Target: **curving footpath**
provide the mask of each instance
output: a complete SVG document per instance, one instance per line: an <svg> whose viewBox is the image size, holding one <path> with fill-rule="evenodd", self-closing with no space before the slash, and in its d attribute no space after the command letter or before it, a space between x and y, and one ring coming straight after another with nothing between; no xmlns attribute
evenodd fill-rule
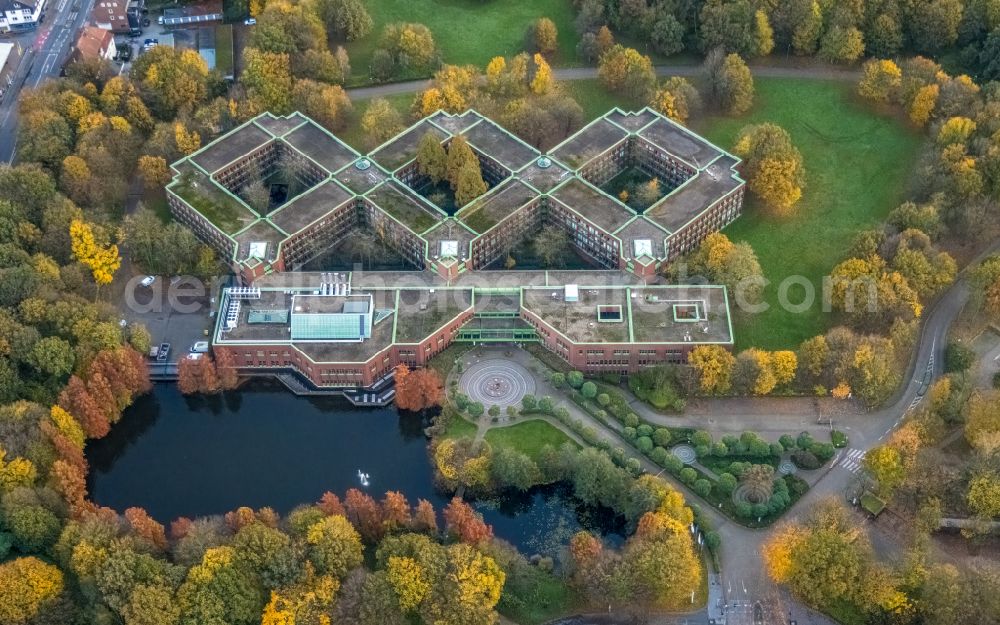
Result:
<svg viewBox="0 0 1000 625"><path fill-rule="evenodd" d="M859 71L819 65L796 67L780 65L749 65L754 77L785 78L801 78L848 81L856 81L860 75ZM429 78L367 87L350 88L346 91L352 100L359 100L405 94L425 90L430 84ZM597 67L571 67L556 69L552 72L556 79L567 81L593 79L599 78ZM659 65L654 68L659 77L679 76L691 77L701 74L701 65Z"/></svg>

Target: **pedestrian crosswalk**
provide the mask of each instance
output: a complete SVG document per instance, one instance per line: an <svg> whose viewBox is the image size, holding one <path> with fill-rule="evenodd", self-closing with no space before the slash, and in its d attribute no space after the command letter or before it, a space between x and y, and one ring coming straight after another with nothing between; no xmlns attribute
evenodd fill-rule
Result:
<svg viewBox="0 0 1000 625"><path fill-rule="evenodd" d="M866 453L864 450L851 448L847 450L838 465L853 473L857 473L862 467L862 463Z"/></svg>

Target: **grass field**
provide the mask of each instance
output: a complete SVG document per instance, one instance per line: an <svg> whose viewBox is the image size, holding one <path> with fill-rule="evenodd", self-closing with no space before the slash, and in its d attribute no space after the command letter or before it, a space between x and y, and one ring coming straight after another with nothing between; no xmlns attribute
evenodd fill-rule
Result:
<svg viewBox="0 0 1000 625"><path fill-rule="evenodd" d="M558 447L567 442L573 442L565 434L545 421L539 420L528 420L509 426L490 429L486 434L485 438L493 447L510 447L525 454L534 460L538 460L542 449L547 445Z"/></svg>
<svg viewBox="0 0 1000 625"><path fill-rule="evenodd" d="M374 23L373 32L364 39L346 44L352 67L352 85L367 81L371 58L384 25L394 22L417 22L425 24L432 32L445 62L455 64L473 63L481 68L494 56L516 54L524 49L525 34L530 24L539 17L549 17L556 24L559 34L559 50L551 60L554 65L576 64L575 48L579 38L572 24L576 14L569 0L494 0L490 2L479 0L370 0L366 5Z"/></svg>
<svg viewBox="0 0 1000 625"><path fill-rule="evenodd" d="M234 71L233 25L229 24L215 26L216 56L216 69L224 76L232 76Z"/></svg>
<svg viewBox="0 0 1000 625"><path fill-rule="evenodd" d="M755 108L742 118L711 117L697 120L693 128L724 148L730 149L737 134L747 124L773 121L787 130L803 156L808 183L794 216L783 219L771 217L751 196L745 204L743 216L724 231L733 241L747 240L757 252L766 278L772 282L764 294L770 307L764 314L734 316L737 348L756 346L772 349L794 347L805 339L822 332L835 323L834 315L821 311L822 280L843 257L858 231L878 225L902 199L912 172L921 138L895 119L875 115L855 100L850 85L822 80L757 79ZM789 276L803 276L816 288L815 304L804 313L793 313L778 307L778 285ZM788 290L789 302L802 302L804 289L796 286Z"/></svg>

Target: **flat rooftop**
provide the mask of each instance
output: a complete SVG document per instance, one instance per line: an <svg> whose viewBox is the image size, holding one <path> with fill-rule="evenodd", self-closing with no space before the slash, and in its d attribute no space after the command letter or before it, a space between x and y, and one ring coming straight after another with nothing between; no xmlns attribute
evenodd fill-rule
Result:
<svg viewBox="0 0 1000 625"><path fill-rule="evenodd" d="M538 151L515 137L490 120L484 119L464 132L465 137L474 148L492 158L511 171L516 171L534 160L540 155Z"/></svg>
<svg viewBox="0 0 1000 625"><path fill-rule="evenodd" d="M296 233L345 203L352 201L355 196L333 181L327 181L298 196L278 210L269 215L269 219L282 230L290 235Z"/></svg>
<svg viewBox="0 0 1000 625"><path fill-rule="evenodd" d="M183 161L174 167L182 174L167 187L196 210L224 233L230 235L246 227L258 219L258 215L236 197L228 192L207 175L189 162Z"/></svg>
<svg viewBox="0 0 1000 625"><path fill-rule="evenodd" d="M625 343L629 341L629 324L626 316L622 322L602 322L598 320L598 306L619 306L624 312L627 298L625 289L589 288L580 288L577 302L567 302L564 298L564 288L541 288L536 287L523 290L523 307L536 314L561 333L573 341L580 343Z"/></svg>
<svg viewBox="0 0 1000 625"><path fill-rule="evenodd" d="M664 241L668 234L665 230L643 216L639 216L618 230L615 234L622 242L622 255L627 258L639 258L642 253L637 253L636 242L644 242L648 241L651 247L653 258L662 258L666 256ZM645 244L640 243L640 250Z"/></svg>
<svg viewBox="0 0 1000 625"><path fill-rule="evenodd" d="M344 168L335 174L333 177L346 187L356 194L363 194L382 183L388 176L380 169L369 162L370 166L365 169L360 169L355 165L359 162L355 160L355 163Z"/></svg>
<svg viewBox="0 0 1000 625"><path fill-rule="evenodd" d="M310 123L312 121L297 111L285 117L277 117L269 113L267 113L255 119L255 123L276 137L281 137L302 124Z"/></svg>
<svg viewBox="0 0 1000 625"><path fill-rule="evenodd" d="M636 215L632 210L616 201L604 192L590 185L575 176L551 193L551 197L574 210L592 223L611 234Z"/></svg>
<svg viewBox="0 0 1000 625"><path fill-rule="evenodd" d="M190 157L192 161L209 173L213 173L230 163L256 150L273 139L272 135L259 127L255 123L251 122L212 142Z"/></svg>
<svg viewBox="0 0 1000 625"><path fill-rule="evenodd" d="M474 124L486 118L477 112L470 110L460 114L451 114L441 111L431 116L430 119L433 123L452 135L460 134Z"/></svg>
<svg viewBox="0 0 1000 625"><path fill-rule="evenodd" d="M638 136L650 142L662 150L676 156L698 168L702 167L722 155L720 150L704 139L690 132L675 122L665 117L658 117L639 132Z"/></svg>
<svg viewBox="0 0 1000 625"><path fill-rule="evenodd" d="M538 197L537 193L520 181L515 179L509 179L486 194L478 198L461 210L458 216L467 225L478 233L484 233L492 228L505 218Z"/></svg>
<svg viewBox="0 0 1000 625"><path fill-rule="evenodd" d="M361 303L367 308L371 297L365 293L340 296L330 295L296 294L291 297L291 311L295 314L340 314L345 312L345 305L352 303Z"/></svg>
<svg viewBox="0 0 1000 625"><path fill-rule="evenodd" d="M547 193L570 177L573 174L568 170L545 156L546 166L542 167L538 158L516 174L517 178L529 184L542 193Z"/></svg>
<svg viewBox="0 0 1000 625"><path fill-rule="evenodd" d="M609 120L631 132L636 132L651 122L657 119L657 115L648 109L636 112L627 112L615 109L603 117Z"/></svg>
<svg viewBox="0 0 1000 625"><path fill-rule="evenodd" d="M284 141L310 158L330 173L337 171L356 160L360 155L314 123L310 123L301 126L283 137Z"/></svg>
<svg viewBox="0 0 1000 625"><path fill-rule="evenodd" d="M285 234L280 231L266 219L259 219L248 228L234 235L238 245L236 259L242 261L257 258L263 261L272 262L277 259L277 255L280 242L286 238Z"/></svg>
<svg viewBox="0 0 1000 625"><path fill-rule="evenodd" d="M418 343L466 310L472 307L472 289L398 289L396 332L396 343Z"/></svg>
<svg viewBox="0 0 1000 625"><path fill-rule="evenodd" d="M423 199L406 186L399 183L394 179L386 182L369 192L364 198L390 215L415 233L419 234L433 227L444 219L444 215L435 209L425 204Z"/></svg>
<svg viewBox="0 0 1000 625"><path fill-rule="evenodd" d="M551 152L552 156L574 169L578 169L589 161L610 149L627 137L626 131L603 118L598 118L558 146Z"/></svg>
<svg viewBox="0 0 1000 625"><path fill-rule="evenodd" d="M411 161L416 155L419 142L425 134L431 133L442 141L448 137L447 133L425 119L418 123L409 130L391 140L370 154L370 157L389 171L394 171Z"/></svg>
<svg viewBox="0 0 1000 625"><path fill-rule="evenodd" d="M675 232L688 223L725 195L731 192L742 184L732 167L737 163L732 157L723 156L670 193L646 211L643 215L671 232Z"/></svg>
<svg viewBox="0 0 1000 625"><path fill-rule="evenodd" d="M444 255L442 248L442 243L454 242L457 249L457 258L464 261L468 256L471 242L477 235L455 218L449 217L421 236L428 242L428 251L432 261Z"/></svg>

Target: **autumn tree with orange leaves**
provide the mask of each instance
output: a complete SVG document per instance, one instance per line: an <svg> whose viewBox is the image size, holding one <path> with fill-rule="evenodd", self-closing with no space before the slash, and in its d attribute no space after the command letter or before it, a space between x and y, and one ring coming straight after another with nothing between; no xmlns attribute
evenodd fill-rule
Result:
<svg viewBox="0 0 1000 625"><path fill-rule="evenodd" d="M443 386L441 378L435 370L427 368L411 370L405 365L398 365L395 370L396 404L399 409L419 412L434 407L440 406L443 398Z"/></svg>
<svg viewBox="0 0 1000 625"><path fill-rule="evenodd" d="M491 538L493 534L492 527L485 523L480 515L470 506L456 496L443 511L447 532L460 541L471 545L475 545Z"/></svg>

